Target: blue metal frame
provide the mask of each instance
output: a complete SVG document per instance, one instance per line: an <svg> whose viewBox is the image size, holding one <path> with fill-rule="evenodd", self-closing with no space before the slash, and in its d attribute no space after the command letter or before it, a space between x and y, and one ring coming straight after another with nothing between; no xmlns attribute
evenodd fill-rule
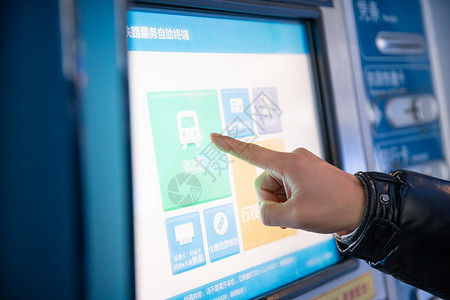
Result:
<svg viewBox="0 0 450 300"><path fill-rule="evenodd" d="M84 216L85 289L86 299L134 299L134 269L131 186L128 116L128 92L126 82L126 62L125 1L101 0L97 1L81 0L79 4L80 18L80 34L85 50L81 55L81 73L87 78L80 94L80 131L82 132L81 151Z"/></svg>

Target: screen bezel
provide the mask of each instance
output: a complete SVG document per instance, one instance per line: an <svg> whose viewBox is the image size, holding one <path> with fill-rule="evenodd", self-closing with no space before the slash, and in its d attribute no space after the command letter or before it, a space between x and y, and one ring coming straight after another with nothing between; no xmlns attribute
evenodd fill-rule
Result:
<svg viewBox="0 0 450 300"><path fill-rule="evenodd" d="M308 44L310 51L311 74L316 101L318 122L322 144L323 158L337 167L341 167L341 163L336 128L336 123L326 54L326 47L320 9L314 6L307 6L295 4L277 3L257 3L246 0L237 2L231 1L224 2L208 1L170 1L137 1L128 3L127 10L153 10L180 13L196 13L220 16L228 16L282 20L291 20L300 21L305 24ZM342 256L340 261L305 277L270 291L257 297L258 299L281 298L291 298L307 292L356 268L358 264L355 260ZM128 119L130 154L131 152L131 117L129 114ZM132 176L132 165L130 156L130 176ZM134 253L134 242L132 248ZM132 262L135 263L135 257Z"/></svg>

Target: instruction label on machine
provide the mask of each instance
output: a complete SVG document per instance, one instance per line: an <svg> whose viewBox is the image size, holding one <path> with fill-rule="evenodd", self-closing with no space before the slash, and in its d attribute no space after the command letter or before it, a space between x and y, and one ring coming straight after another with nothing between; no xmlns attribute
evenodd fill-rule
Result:
<svg viewBox="0 0 450 300"><path fill-rule="evenodd" d="M368 110L362 113L365 119L370 119L370 131L376 168L380 171L385 172L401 168L405 168L440 177L448 177L448 168L443 157L439 110L439 104L434 91L426 36L423 23L420 1L410 0L387 1L383 0L353 0L353 9L360 55L365 97L369 102L362 105Z"/></svg>

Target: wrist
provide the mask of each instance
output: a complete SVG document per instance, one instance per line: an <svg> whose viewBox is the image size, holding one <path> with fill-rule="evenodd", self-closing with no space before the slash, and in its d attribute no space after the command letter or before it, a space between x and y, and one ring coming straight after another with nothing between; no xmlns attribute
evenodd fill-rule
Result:
<svg viewBox="0 0 450 300"><path fill-rule="evenodd" d="M353 233L354 231L355 233L356 228L352 230L347 230L336 232L335 235L340 238L344 237Z"/></svg>
<svg viewBox="0 0 450 300"><path fill-rule="evenodd" d="M335 235L338 241L345 244L350 244L361 232L363 223L365 222L366 216L368 212L367 189L361 178L357 175L353 177L354 184L353 186L352 199L348 214L350 217L350 224L347 228L342 230L335 233Z"/></svg>

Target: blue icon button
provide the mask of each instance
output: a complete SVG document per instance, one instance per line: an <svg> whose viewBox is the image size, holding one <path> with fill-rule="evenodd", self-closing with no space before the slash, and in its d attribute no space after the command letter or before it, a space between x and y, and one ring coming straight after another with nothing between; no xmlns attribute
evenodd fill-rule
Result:
<svg viewBox="0 0 450 300"><path fill-rule="evenodd" d="M247 89L225 89L221 91L222 99L223 109L226 125L226 130L228 135L235 138L250 136L254 135L253 123L252 121L251 114L247 114L246 110L250 109L250 104L249 97Z"/></svg>
<svg viewBox="0 0 450 300"><path fill-rule="evenodd" d="M247 113L251 115L254 122L257 125L259 134L267 134L281 132L282 128L281 119L282 111L278 103L278 98L277 91L275 87L267 87L265 88L255 88L252 90L253 94L252 109L253 110L247 109Z"/></svg>
<svg viewBox="0 0 450 300"><path fill-rule="evenodd" d="M172 273L175 275L201 266L206 264L204 249L203 239L201 231L200 217L198 212L195 212L166 219L166 226L172 269Z"/></svg>
<svg viewBox="0 0 450 300"><path fill-rule="evenodd" d="M210 261L213 262L230 256L239 253L239 242L237 234L236 223L233 205L232 203L204 210L204 216L208 246L208 252L210 257Z"/></svg>

